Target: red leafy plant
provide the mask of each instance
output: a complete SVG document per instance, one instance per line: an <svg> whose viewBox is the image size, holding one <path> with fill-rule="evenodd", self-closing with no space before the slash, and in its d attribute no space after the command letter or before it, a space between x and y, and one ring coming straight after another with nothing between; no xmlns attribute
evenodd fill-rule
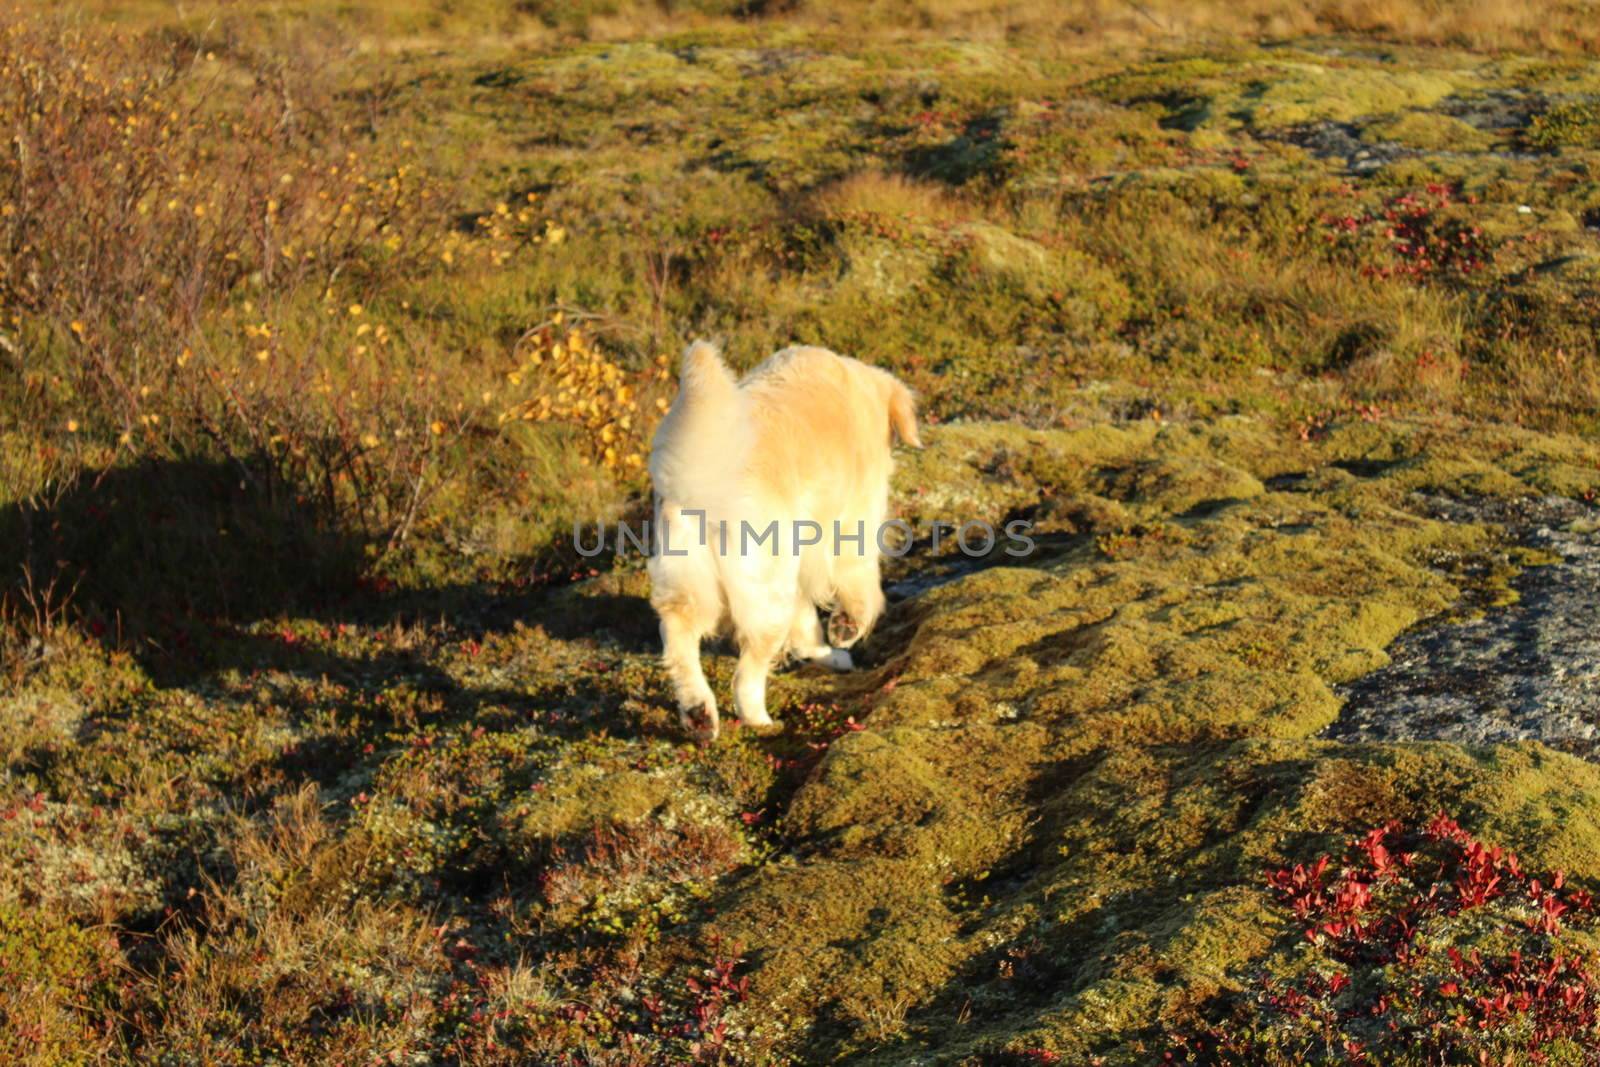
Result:
<svg viewBox="0 0 1600 1067"><path fill-rule="evenodd" d="M1330 247L1356 257L1363 275L1381 278L1401 277L1416 280L1462 278L1483 270L1492 262L1495 250L1481 229L1464 215L1464 210L1476 204L1476 197L1463 196L1446 184L1432 182L1419 192L1409 192L1391 197L1378 210L1327 214L1322 219L1322 236Z"/></svg>
<svg viewBox="0 0 1600 1067"><path fill-rule="evenodd" d="M750 996L750 978L739 973L745 962L737 944L727 944L713 933L708 939L709 957L691 966L688 974L649 974L639 952L591 946L551 952L536 970L480 963L475 947L460 939L444 949L456 968L448 989L437 1000L436 1028L452 1035L442 1062L469 1064L537 1064L552 1067L592 1067L600 1064L624 1067L701 1064L728 1066L763 1061L749 1051L749 1034L741 1007ZM515 971L538 975L537 981L515 977ZM560 982L560 994L550 987Z"/></svg>
<svg viewBox="0 0 1600 1067"><path fill-rule="evenodd" d="M693 998L688 1008L690 1020L680 1025L679 1032L689 1040L688 1050L697 1062L723 1063L729 1056L728 1025L723 1015L731 1006L743 1003L749 995L749 976L736 976L736 969L745 961L736 957L725 957L718 953L699 979L689 978L685 983Z"/></svg>
<svg viewBox="0 0 1600 1067"><path fill-rule="evenodd" d="M1600 1064L1600 980L1594 968L1595 900L1587 890L1569 884L1561 871L1537 875L1525 869L1514 854L1479 840L1442 812L1418 830L1391 821L1351 840L1338 862L1330 855L1267 872L1266 886L1297 932L1284 939L1254 977L1251 988L1221 1004L1218 1020L1170 1038L1165 1063L1465 1063Z"/></svg>
<svg viewBox="0 0 1600 1067"><path fill-rule="evenodd" d="M768 764L773 770L790 777L795 785L813 770L835 741L844 736L865 729L864 725L845 709L834 703L802 703L784 711L786 732L793 740L768 754Z"/></svg>

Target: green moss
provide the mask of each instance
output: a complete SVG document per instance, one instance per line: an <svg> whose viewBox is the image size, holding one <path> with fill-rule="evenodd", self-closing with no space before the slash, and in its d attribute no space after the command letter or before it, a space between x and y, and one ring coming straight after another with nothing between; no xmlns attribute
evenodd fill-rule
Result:
<svg viewBox="0 0 1600 1067"><path fill-rule="evenodd" d="M1371 143L1394 142L1412 148L1433 152L1446 151L1450 152L1477 151L1489 148L1495 141L1491 135L1452 116L1420 111L1408 111L1403 114L1369 124L1362 130L1361 139Z"/></svg>
<svg viewBox="0 0 1600 1067"><path fill-rule="evenodd" d="M1257 128L1276 128L1324 120L1347 122L1368 116L1390 113L1405 107L1429 107L1457 89L1459 83L1447 74L1430 72L1394 71L1366 65L1330 66L1293 61L1271 71L1265 80L1243 94L1242 105L1249 122Z"/></svg>
<svg viewBox="0 0 1600 1067"><path fill-rule="evenodd" d="M0 1039L0 1047L13 1062L44 1062L75 1065L94 1062L93 1014L106 1010L115 1000L114 977L124 962L113 940L103 931L57 922L48 916L8 901L0 902L0 976L5 986L0 995L0 1009L7 1021L7 1031Z"/></svg>
<svg viewBox="0 0 1600 1067"><path fill-rule="evenodd" d="M1336 833L1436 805L1480 805L1504 818L1553 806L1560 776L1589 768L1556 756L1525 772L1446 748L1346 749L1306 742L1338 713L1333 686L1385 663L1383 647L1409 625L1450 605L1459 593L1427 564L1436 554L1481 551L1488 532L1429 521L1393 506L1418 487L1526 493L1527 485L1495 464L1496 446L1418 424L1342 423L1315 447L1290 447L1244 419L1207 426L1062 435L964 426L930 433L930 451L899 475L942 503L956 499L963 464L973 479L1000 455L1059 486L1097 479L1099 491L1126 498L1138 517L1183 514L1183 536L1149 536L1108 562L1073 554L1048 567L993 569L923 595L898 632L912 634L893 657L896 685L872 710L872 730L840 742L792 803L789 827L809 856L807 873L771 871L733 905L738 929L790 922L822 942L854 945L850 959L782 949L756 972L786 990L820 966L851 1004L930 1003L910 1028L932 1042L952 1036L937 1019L943 988L974 989L945 947L950 928L937 886L1028 858L1021 901L1045 890L1078 956L1087 941L1117 946L1111 970L1061 985L1061 1012L1043 1012L1053 1048L1094 1049L1099 1035L1116 1047L1182 989L1219 989L1268 938L1261 901L1228 884L1266 861L1284 834ZM1026 798L1063 839L1057 856L1045 859L1038 834L996 817ZM1266 491L1267 473L1320 462L1348 465L1292 494ZM887 987L876 967L916 951L920 962ZM803 893L803 914L776 921L784 897ZM1141 974L1135 943L1168 962ZM1176 888L1153 873L1173 863L1187 871ZM828 869L835 871L827 907L814 901ZM933 468L945 471L945 489L922 484ZM1588 446L1575 441L1552 450L1568 458Z"/></svg>
<svg viewBox="0 0 1600 1067"><path fill-rule="evenodd" d="M1322 121L1349 122L1431 105L1477 80L1472 74L1448 70L1414 70L1371 61L1355 60L1332 61L1303 53L1278 58L1246 53L1224 59L1200 59L1147 65L1102 81L1097 87L1113 99L1135 103L1158 103L1166 109L1169 124L1187 130L1243 122L1257 129L1274 129Z"/></svg>
<svg viewBox="0 0 1600 1067"><path fill-rule="evenodd" d="M609 824L637 822L651 815L681 789L671 776L620 769L602 764L579 764L568 767L546 779L536 800L526 806L519 820L522 831L538 839L555 840Z"/></svg>

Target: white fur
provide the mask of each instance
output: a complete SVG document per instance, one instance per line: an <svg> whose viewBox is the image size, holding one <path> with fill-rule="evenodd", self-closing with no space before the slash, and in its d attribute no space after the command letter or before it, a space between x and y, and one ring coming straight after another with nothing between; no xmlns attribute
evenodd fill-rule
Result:
<svg viewBox="0 0 1600 1067"><path fill-rule="evenodd" d="M849 652L828 646L817 609L837 607L854 622L858 638L868 632L883 610L877 534L888 510L891 430L908 444L919 446L912 396L891 374L820 348L794 347L778 352L737 383L712 345L697 341L684 352L678 397L655 435L649 468L656 496L656 550L650 562L651 601L660 618L665 661L685 727L706 738L718 735L717 703L699 663L701 639L730 621L741 653L733 682L735 709L746 725L767 725L765 689L770 666L784 652L843 671L852 667ZM820 524L821 543L795 549L795 522ZM751 548L742 525L763 533L775 519L779 526L775 554L770 540ZM834 540L835 521L848 536L863 530L863 544Z"/></svg>

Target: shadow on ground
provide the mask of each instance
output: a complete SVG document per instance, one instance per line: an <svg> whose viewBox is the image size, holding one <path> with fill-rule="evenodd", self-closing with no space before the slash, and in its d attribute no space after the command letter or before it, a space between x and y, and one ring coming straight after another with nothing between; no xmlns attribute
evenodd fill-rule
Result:
<svg viewBox="0 0 1600 1067"><path fill-rule="evenodd" d="M150 461L88 473L46 505L18 504L0 510L0 557L18 561L7 584L43 588L52 581L105 646L130 651L158 685L177 685L230 666L245 669L284 659L277 647L269 657L249 628L260 621L291 617L370 626L443 619L466 640L524 623L541 625L556 639L593 638L639 651L655 639L655 625L643 596L600 593L581 597L581 612L559 586L564 545L551 545L516 570L529 575L523 586L469 581L398 593L367 577L381 541L337 520L286 483L260 475L265 465L247 459L239 464L204 460ZM304 670L336 671L340 664L306 651Z"/></svg>

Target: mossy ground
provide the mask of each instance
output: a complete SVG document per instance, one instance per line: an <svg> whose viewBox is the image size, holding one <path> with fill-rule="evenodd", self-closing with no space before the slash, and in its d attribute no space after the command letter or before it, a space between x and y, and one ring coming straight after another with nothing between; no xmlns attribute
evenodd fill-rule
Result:
<svg viewBox="0 0 1600 1067"><path fill-rule="evenodd" d="M342 66L371 135L414 144L466 218L535 195L566 236L491 265L430 270L337 298L429 341L458 393L502 388L519 337L559 306L630 370L703 333L743 366L792 341L820 343L894 369L919 389L927 448L903 457L894 486L900 514L921 529L936 520L1029 518L1038 550L974 562L920 548L887 579L907 593L861 651L861 670L792 670L773 679L777 733L741 731L700 749L682 737L656 660L655 628L638 559L579 560L564 545L571 523L639 513L643 487L586 459L581 427L473 422L433 468L439 486L402 545L379 553L300 499L252 495L201 441L154 456L64 421L91 420L65 386L41 403L8 371L0 533L32 551L40 529L85 574L73 611L46 627L12 615L16 664L1 700L0 1046L8 1062L1147 1062L1294 933L1261 882L1264 869L1333 850L1352 832L1445 809L1530 862L1600 881L1600 768L1533 743L1478 749L1446 744L1334 744L1339 686L1383 664L1402 630L1464 604L1488 605L1518 565L1494 529L1427 518L1415 495L1600 494L1600 142L1592 134L1600 64L1569 56L1517 56L1369 39L1163 41L1157 46L1070 50L1027 38L801 29L779 18L673 23L585 40L548 27L517 44L451 35L458 23L320 15L268 32L243 16L220 31L221 62L254 71L288 42L314 45ZM320 33L356 26L385 47L344 51ZM1399 249L1384 220L1399 210L1422 252ZM731 658L718 648L707 661L726 692ZM84 473L52 482L52 463L70 454Z"/></svg>

